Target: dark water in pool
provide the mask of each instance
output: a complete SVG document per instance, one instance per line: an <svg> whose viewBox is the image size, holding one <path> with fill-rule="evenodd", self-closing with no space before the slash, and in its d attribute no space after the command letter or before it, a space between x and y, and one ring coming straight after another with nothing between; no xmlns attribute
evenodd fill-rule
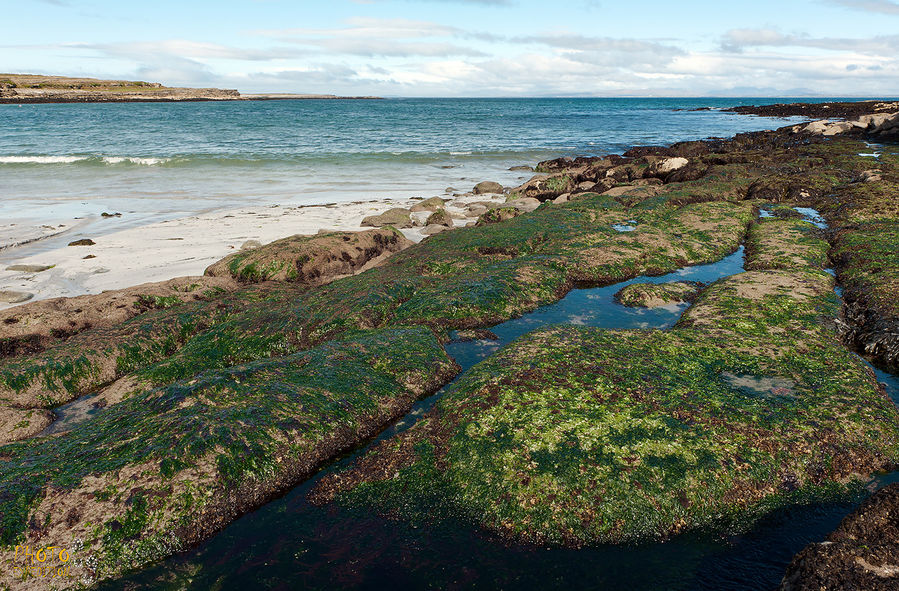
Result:
<svg viewBox="0 0 899 591"><path fill-rule="evenodd" d="M578 550L509 545L452 518L423 528L383 518L372 512L335 506L314 507L304 499L321 475L346 465L357 454L341 460L283 497L236 521L217 536L193 550L122 580L106 584L102 589L227 590L272 589L491 589L716 590L775 589L793 555L810 542L823 539L856 504L851 502L799 506L772 514L746 533L730 535L688 534L665 543L630 546L602 546ZM657 310L629 309L617 304L612 296L627 283L691 280L709 282L743 271L743 249L717 263L687 268L662 277L642 277L608 287L574 290L561 301L492 328L499 341L450 342L446 350L466 369L526 332L547 324L569 323L610 328L668 328L676 322L686 305ZM419 403L408 417L382 434L380 440L408 427L435 402L439 394ZM877 370L893 399L899 402L899 377ZM874 480L871 489L899 480L893 473Z"/></svg>

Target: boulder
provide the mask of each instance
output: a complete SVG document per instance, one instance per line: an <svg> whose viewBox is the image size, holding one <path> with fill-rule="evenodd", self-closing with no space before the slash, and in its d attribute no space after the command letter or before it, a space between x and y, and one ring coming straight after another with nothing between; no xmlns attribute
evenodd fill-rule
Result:
<svg viewBox="0 0 899 591"><path fill-rule="evenodd" d="M432 211L432 212L442 208L447 201L439 197L431 197L433 198L426 199L412 206L410 210L412 212Z"/></svg>
<svg viewBox="0 0 899 591"><path fill-rule="evenodd" d="M232 254L207 268L204 275L211 277L230 277L239 281L255 283L268 280L297 282L309 285L320 285L342 276L351 275L376 264L391 254L409 246L413 243L393 229L386 228L359 232L335 232L310 236L298 235L276 241L261 247Z"/></svg>
<svg viewBox="0 0 899 591"><path fill-rule="evenodd" d="M81 239L70 242L67 246L91 246L96 244L94 241L88 238L84 238L86 239Z"/></svg>
<svg viewBox="0 0 899 591"><path fill-rule="evenodd" d="M467 212L472 216L476 217L481 215L486 212L488 208L486 206L479 204L472 204L467 207Z"/></svg>
<svg viewBox="0 0 899 591"><path fill-rule="evenodd" d="M402 208L392 208L381 214L365 217L361 223L361 227L374 227L393 226L399 228L407 228L412 227L412 221L410 217L410 210Z"/></svg>
<svg viewBox="0 0 899 591"><path fill-rule="evenodd" d="M429 216L426 222L426 226L439 225L449 227L453 226L453 219L445 209L440 208Z"/></svg>
<svg viewBox="0 0 899 591"><path fill-rule="evenodd" d="M516 198L533 198L542 201L550 200L564 193L573 191L577 188L577 184L571 175L565 174L555 174L551 175L537 175L533 177L528 181L511 191L510 195Z"/></svg>
<svg viewBox="0 0 899 591"><path fill-rule="evenodd" d="M555 204L559 204L568 202L571 196L571 194L569 193L565 193L553 199L553 203Z"/></svg>
<svg viewBox="0 0 899 591"><path fill-rule="evenodd" d="M263 245L259 240L247 240L241 245L240 249L241 251L245 250L249 250L259 248Z"/></svg>
<svg viewBox="0 0 899 591"><path fill-rule="evenodd" d="M520 165L518 166L512 166L507 170L512 171L533 172L533 167Z"/></svg>
<svg viewBox="0 0 899 591"><path fill-rule="evenodd" d="M490 181L484 181L477 184L473 189L473 193L477 195L484 194L499 194L503 193L503 186L498 183Z"/></svg>

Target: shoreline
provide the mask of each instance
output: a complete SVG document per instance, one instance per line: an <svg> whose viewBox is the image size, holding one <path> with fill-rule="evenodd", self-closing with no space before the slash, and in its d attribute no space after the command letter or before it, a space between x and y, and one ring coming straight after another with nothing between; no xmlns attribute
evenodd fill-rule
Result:
<svg viewBox="0 0 899 591"><path fill-rule="evenodd" d="M25 238L13 245L0 246L0 290L33 294L28 300L14 303L0 303L0 310L47 299L93 294L186 276L202 275L206 267L241 248L249 240L265 244L294 235L312 235L326 230L358 232L367 229L360 225L365 216L376 215L395 207L410 208L424 199L389 198L302 205L256 204L240 207L228 207L120 229L100 229L98 222L114 224L121 219L115 216L67 222L65 230L53 230L48 235ZM477 216L467 215L466 207L473 202L504 203L505 194L478 195L468 192L441 195L457 227L476 222ZM400 230L410 241L419 242L426 236L422 233L427 212L412 215L418 225ZM38 272L11 271L6 268L14 265L46 266L51 268ZM97 243L90 246L71 246L67 244L80 239L90 239ZM143 259L142 252L152 248L152 260Z"/></svg>

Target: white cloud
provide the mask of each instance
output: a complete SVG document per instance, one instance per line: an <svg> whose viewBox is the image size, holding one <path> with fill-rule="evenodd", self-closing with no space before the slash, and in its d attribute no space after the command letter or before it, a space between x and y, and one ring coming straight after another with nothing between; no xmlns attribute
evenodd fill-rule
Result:
<svg viewBox="0 0 899 591"><path fill-rule="evenodd" d="M899 3L889 0L825 0L826 3L863 11L887 14L894 14L899 15Z"/></svg>

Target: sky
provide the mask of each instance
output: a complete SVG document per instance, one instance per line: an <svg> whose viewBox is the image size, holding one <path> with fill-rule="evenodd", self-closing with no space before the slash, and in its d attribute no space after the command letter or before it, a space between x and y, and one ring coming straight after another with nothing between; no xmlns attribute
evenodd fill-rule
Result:
<svg viewBox="0 0 899 591"><path fill-rule="evenodd" d="M899 97L899 0L785 0L725 1L573 0L569 2L528 0L155 0L136 2L117 0L0 0L4 23L0 40L0 72L48 74L153 81L175 86L235 88L243 92L282 92L393 96L848 96Z"/></svg>

